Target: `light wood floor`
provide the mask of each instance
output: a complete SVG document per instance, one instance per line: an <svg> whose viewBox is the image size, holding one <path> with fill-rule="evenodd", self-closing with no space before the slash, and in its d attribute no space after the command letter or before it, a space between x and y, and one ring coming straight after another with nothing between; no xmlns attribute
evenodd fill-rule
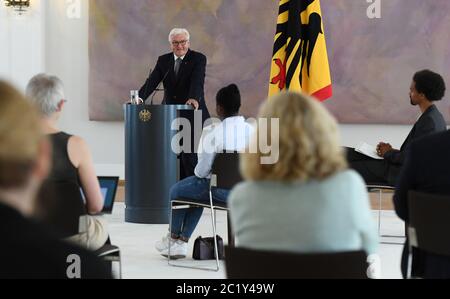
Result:
<svg viewBox="0 0 450 299"><path fill-rule="evenodd" d="M382 198L382 210L392 210L394 209L392 199L392 194L387 193L389 194L384 194ZM379 209L379 200L378 193L371 193L370 196L371 201L372 209L377 210ZM124 202L125 196L125 188L122 182L118 189L117 194L116 201L120 202Z"/></svg>

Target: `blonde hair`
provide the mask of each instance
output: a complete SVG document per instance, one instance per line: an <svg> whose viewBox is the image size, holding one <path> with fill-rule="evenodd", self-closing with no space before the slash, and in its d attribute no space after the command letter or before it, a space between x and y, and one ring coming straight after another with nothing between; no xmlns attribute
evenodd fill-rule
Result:
<svg viewBox="0 0 450 299"><path fill-rule="evenodd" d="M256 154L243 154L241 160L241 172L246 180L268 180L292 182L312 180L313 179L322 180L334 174L347 168L347 163L340 145L337 123L322 105L312 98L302 94L290 92L285 92L269 99L260 109L259 118L274 119L279 119L279 160L274 164L261 164L261 158L265 156L258 150ZM254 135L254 143L260 134L258 127L258 133ZM272 134L270 129L268 134Z"/></svg>
<svg viewBox="0 0 450 299"><path fill-rule="evenodd" d="M0 187L10 187L17 184L23 183L28 173L37 157L40 140L43 136L40 125L40 117L36 108L18 91L10 85L4 82L0 81Z"/></svg>

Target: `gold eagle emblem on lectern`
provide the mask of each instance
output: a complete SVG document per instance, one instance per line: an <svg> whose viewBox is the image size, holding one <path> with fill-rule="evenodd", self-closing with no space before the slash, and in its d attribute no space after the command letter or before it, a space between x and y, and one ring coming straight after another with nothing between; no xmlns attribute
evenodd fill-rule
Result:
<svg viewBox="0 0 450 299"><path fill-rule="evenodd" d="M151 112L146 109L144 110L143 110L139 113L139 117L142 122L148 122L150 121L152 116Z"/></svg>

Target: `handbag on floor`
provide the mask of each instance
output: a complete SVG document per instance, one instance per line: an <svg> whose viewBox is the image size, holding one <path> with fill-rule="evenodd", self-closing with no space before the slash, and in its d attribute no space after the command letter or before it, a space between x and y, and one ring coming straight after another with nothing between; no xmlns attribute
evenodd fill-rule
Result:
<svg viewBox="0 0 450 299"><path fill-rule="evenodd" d="M214 246L214 237L210 237L204 238L200 236L194 241L193 256L193 260L215 260L216 258ZM218 251L219 259L224 260L224 248L223 239L217 234Z"/></svg>

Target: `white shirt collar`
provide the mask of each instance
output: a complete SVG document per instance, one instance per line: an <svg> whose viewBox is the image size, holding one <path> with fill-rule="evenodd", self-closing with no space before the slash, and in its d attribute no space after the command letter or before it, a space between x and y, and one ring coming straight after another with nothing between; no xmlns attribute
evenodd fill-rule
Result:
<svg viewBox="0 0 450 299"><path fill-rule="evenodd" d="M178 58L181 58L181 60L185 60L184 59L186 55L185 55L181 57L179 57L174 54L174 58L175 62Z"/></svg>
<svg viewBox="0 0 450 299"><path fill-rule="evenodd" d="M232 122L240 122L245 121L245 118L243 116L237 115L238 116L229 117L224 119L223 122L227 122L225 123Z"/></svg>

